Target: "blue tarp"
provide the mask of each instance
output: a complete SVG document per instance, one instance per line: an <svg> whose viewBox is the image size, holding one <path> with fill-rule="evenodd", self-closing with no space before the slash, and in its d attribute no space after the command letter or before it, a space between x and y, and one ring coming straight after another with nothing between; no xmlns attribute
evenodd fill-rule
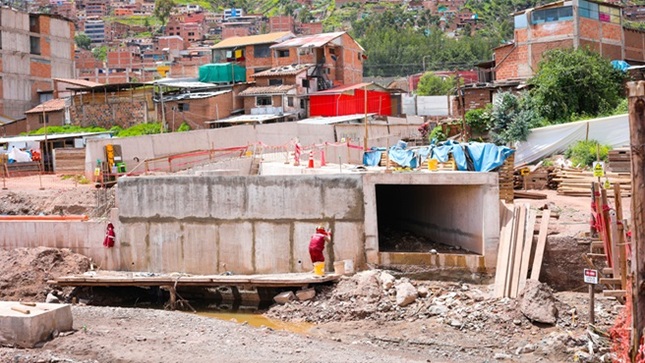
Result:
<svg viewBox="0 0 645 363"><path fill-rule="evenodd" d="M489 172L501 166L504 162L514 151L514 150L504 146L500 146L490 143L479 143L475 142L467 143L460 143L455 141L449 140L440 145L432 145L411 150L407 148L407 144L401 141L395 146L391 147L388 152L389 159L404 167L416 168L420 164L429 157L436 159L440 162L447 162L451 154L458 170L467 171L467 170L485 172ZM365 153L364 158L364 165L371 166L377 166L380 160L383 148L373 148L372 151Z"/></svg>
<svg viewBox="0 0 645 363"><path fill-rule="evenodd" d="M380 162L382 155L383 151L386 151L386 148L377 148L373 147L368 151L364 153L363 160L363 165L368 166L378 166Z"/></svg>
<svg viewBox="0 0 645 363"><path fill-rule="evenodd" d="M626 72L627 70L630 66L628 63L622 60L614 60L610 62L613 67L614 68L623 72Z"/></svg>

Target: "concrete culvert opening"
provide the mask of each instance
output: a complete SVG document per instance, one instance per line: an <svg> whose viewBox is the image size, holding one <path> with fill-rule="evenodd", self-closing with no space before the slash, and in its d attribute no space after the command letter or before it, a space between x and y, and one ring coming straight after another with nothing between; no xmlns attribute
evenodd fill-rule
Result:
<svg viewBox="0 0 645 363"><path fill-rule="evenodd" d="M379 252L431 252L441 253L482 255L484 250L482 230L484 207L483 193L481 185L380 185L375 185L376 198Z"/></svg>

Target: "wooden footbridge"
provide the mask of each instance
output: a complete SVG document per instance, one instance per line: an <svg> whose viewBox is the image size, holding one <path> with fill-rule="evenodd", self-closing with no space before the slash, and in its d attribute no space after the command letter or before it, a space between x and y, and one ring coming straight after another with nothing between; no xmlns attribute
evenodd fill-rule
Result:
<svg viewBox="0 0 645 363"><path fill-rule="evenodd" d="M202 287L207 288L230 287L234 296L239 296L239 289L266 288L304 288L316 285L339 280L341 275L333 274L327 274L323 276L319 276L309 273L265 274L243 275L191 275L179 273L165 274L112 271L90 271L84 274L63 276L47 282L52 285L62 287L156 287L167 289L170 294L170 307L174 310L177 300L177 288L184 287Z"/></svg>

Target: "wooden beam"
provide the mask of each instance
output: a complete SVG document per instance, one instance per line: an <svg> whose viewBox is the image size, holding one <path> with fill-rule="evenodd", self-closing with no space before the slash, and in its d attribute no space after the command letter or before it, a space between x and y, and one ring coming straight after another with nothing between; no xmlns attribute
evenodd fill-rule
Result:
<svg viewBox="0 0 645 363"><path fill-rule="evenodd" d="M632 361L635 361L645 326L645 237L643 229L645 225L645 165L644 161L645 155L645 82L628 82L629 95L628 100L630 132L632 190L631 210L632 225L632 267L633 271L632 286Z"/></svg>
<svg viewBox="0 0 645 363"><path fill-rule="evenodd" d="M512 232L512 226L514 210L509 208L505 203L500 202L501 212L501 223L502 227L500 233L500 237L498 247L494 292L494 296L499 298L504 297L505 282L508 265L510 235ZM509 207L513 208L513 204Z"/></svg>
<svg viewBox="0 0 645 363"><path fill-rule="evenodd" d="M520 215L518 223L518 228L517 237L514 242L515 246L513 261L514 259L513 265L511 282L510 297L513 298L517 297L518 293L520 275L521 263L523 252L524 241L526 229L525 227L526 223L527 215L527 205L520 205Z"/></svg>
<svg viewBox="0 0 645 363"><path fill-rule="evenodd" d="M531 272L531 280L539 280L544 252L547 238L549 217L550 215L550 210L547 209L543 210L536 248L533 264Z"/></svg>
<svg viewBox="0 0 645 363"><path fill-rule="evenodd" d="M533 243L534 232L536 217L536 210L529 210L528 213L529 217L528 217L525 229L525 236L521 262L519 280L519 284L517 294L519 294L523 290L526 283L528 272Z"/></svg>

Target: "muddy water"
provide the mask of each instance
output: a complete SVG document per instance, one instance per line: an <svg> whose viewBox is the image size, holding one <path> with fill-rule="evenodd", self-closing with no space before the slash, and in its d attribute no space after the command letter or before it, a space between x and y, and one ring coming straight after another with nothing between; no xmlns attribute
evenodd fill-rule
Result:
<svg viewBox="0 0 645 363"><path fill-rule="evenodd" d="M198 315L214 318L227 321L233 321L242 324L246 323L251 326L256 327L267 327L276 330L282 330L300 334L307 334L314 325L314 324L303 322L301 323L285 322L279 320L271 319L257 313L237 312L205 311L199 311Z"/></svg>

